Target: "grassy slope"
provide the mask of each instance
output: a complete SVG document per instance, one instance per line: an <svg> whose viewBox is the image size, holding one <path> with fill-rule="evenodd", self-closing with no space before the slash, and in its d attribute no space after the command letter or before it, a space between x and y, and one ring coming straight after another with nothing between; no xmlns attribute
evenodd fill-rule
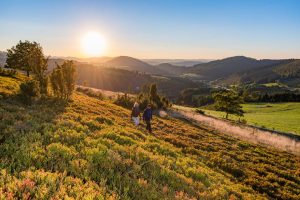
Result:
<svg viewBox="0 0 300 200"><path fill-rule="evenodd" d="M244 119L245 118L248 124L259 126L281 131L294 133L300 135L300 128L299 124L300 120L300 103L254 103L252 104L244 104L243 106L245 113ZM204 110L206 114L211 115L217 117L225 117L225 113L211 110ZM239 119L236 117L231 115L229 118L235 120Z"/></svg>
<svg viewBox="0 0 300 200"><path fill-rule="evenodd" d="M64 103L50 99L27 107L20 104L12 97L0 100L0 128L1 132L0 163L1 174L0 179L0 198L24 194L44 198L51 196L58 198L65 196L80 198L87 194L93 196L128 199L173 199L198 198L213 199L217 198L230 199L238 198L255 199L267 197L298 199L300 194L300 161L299 157L253 145L207 130L198 128L179 120L154 118L154 135L145 134L144 129L136 129L129 120L129 111L113 104L108 101L101 101L76 92L72 102Z"/></svg>
<svg viewBox="0 0 300 200"><path fill-rule="evenodd" d="M0 96L6 96L14 94L18 91L20 83L26 79L28 77L26 77L22 75L17 75L16 77L12 78L7 77L3 76L0 76Z"/></svg>

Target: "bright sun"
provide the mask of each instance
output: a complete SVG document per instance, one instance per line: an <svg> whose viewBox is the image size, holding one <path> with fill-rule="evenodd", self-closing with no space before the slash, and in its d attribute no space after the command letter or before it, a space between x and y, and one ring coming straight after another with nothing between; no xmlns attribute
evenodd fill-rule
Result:
<svg viewBox="0 0 300 200"><path fill-rule="evenodd" d="M98 33L96 32L88 32L82 39L82 45L84 53L88 56L98 56L103 55L106 45L104 38Z"/></svg>

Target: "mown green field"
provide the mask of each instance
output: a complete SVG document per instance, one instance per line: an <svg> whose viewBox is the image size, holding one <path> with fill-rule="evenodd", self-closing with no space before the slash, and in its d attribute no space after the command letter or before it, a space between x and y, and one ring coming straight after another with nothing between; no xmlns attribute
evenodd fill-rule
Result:
<svg viewBox="0 0 300 200"><path fill-rule="evenodd" d="M146 199L268 199L300 199L300 157L289 153L248 143L214 131L207 128L197 127L187 122L172 118L160 118L155 116L153 122L153 134L147 134L144 123L137 129L130 120L130 111L114 104L108 99L97 99L76 91L68 102L50 97L39 100L28 106L21 103L16 95L19 87L14 87L12 92L4 89L0 92L3 96L0 101L0 199ZM14 81L10 78L5 77L6 84Z"/></svg>
<svg viewBox="0 0 300 200"><path fill-rule="evenodd" d="M243 108L245 112L244 117L248 124L255 125L255 126L264 127L272 130L276 130L280 131L293 133L299 135L300 135L300 103L255 103L251 104L243 104ZM213 110L203 109L207 115L210 115L221 118L225 117L225 113ZM230 114L229 119L236 120L239 118Z"/></svg>

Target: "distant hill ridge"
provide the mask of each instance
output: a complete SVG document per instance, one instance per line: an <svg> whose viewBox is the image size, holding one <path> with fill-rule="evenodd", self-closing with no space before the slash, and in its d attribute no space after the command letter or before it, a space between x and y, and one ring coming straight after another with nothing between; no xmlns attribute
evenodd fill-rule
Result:
<svg viewBox="0 0 300 200"><path fill-rule="evenodd" d="M191 75L198 80L214 81L215 83L224 84L248 83L255 82L264 83L278 81L282 81L293 87L300 87L298 79L300 78L299 72L300 64L299 59L278 59L274 60L270 59L263 59L259 60L244 56L236 56L194 65L190 67L175 65L171 63L159 63L165 59L148 59L142 60L127 56L119 56L117 57L73 58L74 57L54 57L50 59L49 64L50 69L54 67L56 62L60 63L67 59L71 59L76 61L78 65L83 64L90 64L96 66L118 68L150 74L162 76L187 77L186 75ZM6 57L6 52L0 52L0 66L4 66ZM148 64L154 62L155 60L160 64Z"/></svg>
<svg viewBox="0 0 300 200"><path fill-rule="evenodd" d="M107 61L102 64L105 66L119 68L126 69L132 71L137 71L149 74L160 75L173 76L177 76L184 72L184 67L176 66L169 63L164 63L157 65L151 65L141 60L132 57L126 56L119 56Z"/></svg>
<svg viewBox="0 0 300 200"><path fill-rule="evenodd" d="M258 60L251 58L243 56L234 56L236 57L231 57L220 60L217 60L202 64L196 65L188 69L188 72L198 74L205 78L209 80L213 80L221 78L225 78L235 73L256 69L264 66L275 65L283 62L286 60L270 60L268 59Z"/></svg>
<svg viewBox="0 0 300 200"><path fill-rule="evenodd" d="M177 66L181 66L190 67L198 64L205 63L212 61L213 60L207 59L142 59L142 61L147 62L149 64L153 65L157 65L165 63L168 63Z"/></svg>
<svg viewBox="0 0 300 200"><path fill-rule="evenodd" d="M223 84L243 84L257 82L255 83L259 83L280 82L287 85L291 87L300 87L300 59L290 59L288 60L281 60L278 63L264 66L250 70L243 71L234 73L229 76L222 79L218 81L218 84L222 83Z"/></svg>
<svg viewBox="0 0 300 200"><path fill-rule="evenodd" d="M120 56L113 58L103 63L103 64L114 67L125 67L123 68L129 67L134 70L141 71L141 72L149 70L151 70L152 66L149 64L138 59L132 57L126 56Z"/></svg>

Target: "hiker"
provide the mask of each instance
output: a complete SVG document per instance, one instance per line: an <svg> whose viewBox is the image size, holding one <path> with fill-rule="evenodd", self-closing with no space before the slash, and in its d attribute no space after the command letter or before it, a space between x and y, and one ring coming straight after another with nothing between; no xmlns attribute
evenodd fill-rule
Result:
<svg viewBox="0 0 300 200"><path fill-rule="evenodd" d="M135 102L132 109L131 116L132 119L135 125L138 126L140 122L139 118L140 116L140 111L139 104L136 102Z"/></svg>
<svg viewBox="0 0 300 200"><path fill-rule="evenodd" d="M146 128L149 132L150 134L152 131L151 127L152 113L151 104L148 104L147 108L144 110L143 115L143 119L146 123Z"/></svg>

